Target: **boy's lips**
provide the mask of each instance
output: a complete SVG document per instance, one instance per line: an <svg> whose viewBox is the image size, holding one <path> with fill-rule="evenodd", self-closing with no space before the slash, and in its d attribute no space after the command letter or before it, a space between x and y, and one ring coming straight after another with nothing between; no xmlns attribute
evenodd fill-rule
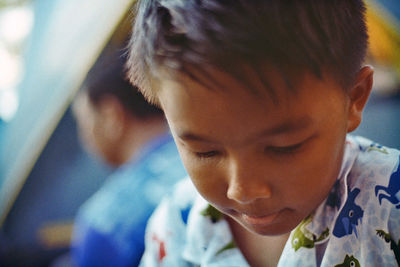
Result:
<svg viewBox="0 0 400 267"><path fill-rule="evenodd" d="M280 211L267 215L259 216L248 215L243 213L241 214L240 215L243 220L244 221L249 224L254 225L266 225L272 223L276 218L279 215Z"/></svg>

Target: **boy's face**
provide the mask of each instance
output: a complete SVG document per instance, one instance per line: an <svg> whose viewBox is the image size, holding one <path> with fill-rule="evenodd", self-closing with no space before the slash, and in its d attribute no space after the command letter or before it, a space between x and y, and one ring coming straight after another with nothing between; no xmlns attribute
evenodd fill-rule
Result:
<svg viewBox="0 0 400 267"><path fill-rule="evenodd" d="M268 80L277 93L277 102L272 101L268 94L255 95L235 80L218 72L214 77L223 88L219 90L211 90L188 79L178 82L164 80L161 84L158 97L168 121L185 166L194 184L202 196L218 209L235 220L249 230L262 235L276 235L289 232L319 205L327 196L336 179L341 166L346 135L348 128L349 101L347 96L339 86L328 77L322 81L311 75L306 75L300 83L293 84L296 92L291 92L278 74L270 74ZM255 81L254 86L259 86Z"/></svg>

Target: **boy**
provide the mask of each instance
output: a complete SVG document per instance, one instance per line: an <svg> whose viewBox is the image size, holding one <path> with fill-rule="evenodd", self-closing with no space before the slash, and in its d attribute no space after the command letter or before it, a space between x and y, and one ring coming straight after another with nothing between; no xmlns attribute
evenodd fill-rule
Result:
<svg viewBox="0 0 400 267"><path fill-rule="evenodd" d="M111 60L100 61L101 64L92 69L84 86L74 101L73 109L78 123L80 136L84 145L107 163L116 168L101 188L81 207L75 223L74 236L72 247L74 259L77 266L137 266L144 250L144 230L148 218L164 194L168 192L177 181L186 175L173 140L169 133L162 111L148 104L140 93L132 88L131 84L125 79L124 70L125 61L121 59L119 55L114 55Z"/></svg>
<svg viewBox="0 0 400 267"><path fill-rule="evenodd" d="M132 53L128 62L130 79L141 88L144 95L163 109L187 171L199 195L185 182L178 185L175 194L163 201L149 222L146 238L146 251L142 262L143 266L381 266L396 266L400 259L399 151L383 147L364 139L346 135L360 125L362 112L372 87L373 71L369 66L362 67L367 44L367 35L364 18L365 7L362 0L304 1L290 0L147 0L140 2L130 47Z"/></svg>

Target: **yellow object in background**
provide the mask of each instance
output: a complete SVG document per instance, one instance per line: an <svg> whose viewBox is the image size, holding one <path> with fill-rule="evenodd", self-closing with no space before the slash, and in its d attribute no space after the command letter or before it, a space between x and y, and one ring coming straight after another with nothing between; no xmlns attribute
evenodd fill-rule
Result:
<svg viewBox="0 0 400 267"><path fill-rule="evenodd" d="M47 223L40 228L37 233L38 238L40 242L45 248L50 249L64 248L70 246L71 237L73 229L73 221L63 221L57 222Z"/></svg>
<svg viewBox="0 0 400 267"><path fill-rule="evenodd" d="M400 22L396 18L391 15L389 11L375 1L368 1L367 18L367 23L370 40L369 52L375 61L380 64L386 66L391 66L396 72L398 77L400 77Z"/></svg>

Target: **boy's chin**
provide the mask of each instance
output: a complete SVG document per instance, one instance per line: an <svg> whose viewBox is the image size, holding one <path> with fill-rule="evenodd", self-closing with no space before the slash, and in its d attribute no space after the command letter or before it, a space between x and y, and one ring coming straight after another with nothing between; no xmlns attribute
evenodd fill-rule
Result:
<svg viewBox="0 0 400 267"><path fill-rule="evenodd" d="M287 234L291 232L295 227L286 227L283 225L273 225L261 227L262 226L256 226L258 227L252 226L246 226L242 224L243 227L247 230L255 234L265 236L278 236Z"/></svg>
<svg viewBox="0 0 400 267"><path fill-rule="evenodd" d="M254 234L264 236L278 236L287 234L291 232L297 225L290 225L289 226L287 222L284 223L280 222L273 223L266 225L252 225L245 222L238 218L232 218L231 216L230 221L236 224L240 227Z"/></svg>

